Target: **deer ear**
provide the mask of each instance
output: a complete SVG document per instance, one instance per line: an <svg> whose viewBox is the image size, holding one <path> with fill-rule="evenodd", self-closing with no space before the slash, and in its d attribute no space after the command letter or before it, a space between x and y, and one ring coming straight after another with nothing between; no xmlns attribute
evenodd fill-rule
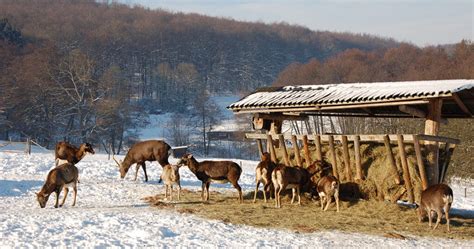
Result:
<svg viewBox="0 0 474 249"><path fill-rule="evenodd" d="M187 158L190 159L191 159L193 155L192 154L188 154Z"/></svg>

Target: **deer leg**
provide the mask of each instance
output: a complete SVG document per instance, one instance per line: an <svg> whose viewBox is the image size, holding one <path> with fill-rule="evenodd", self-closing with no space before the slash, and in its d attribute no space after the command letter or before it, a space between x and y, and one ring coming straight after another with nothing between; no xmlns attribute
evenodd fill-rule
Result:
<svg viewBox="0 0 474 249"><path fill-rule="evenodd" d="M171 185L173 184L169 185L170 191L170 201L172 201L172 195L173 189L173 185Z"/></svg>
<svg viewBox="0 0 474 249"><path fill-rule="evenodd" d="M428 211L429 226L431 229L432 225L432 212L430 208Z"/></svg>
<svg viewBox="0 0 474 249"><path fill-rule="evenodd" d="M277 185L277 187L276 185L274 189L275 193L275 207L277 208L279 207L278 203L279 191L278 193L279 189L279 185Z"/></svg>
<svg viewBox="0 0 474 249"><path fill-rule="evenodd" d="M181 186L179 182L178 183L178 202L180 200L180 196Z"/></svg>
<svg viewBox="0 0 474 249"><path fill-rule="evenodd" d="M254 198L253 203L257 202L256 201L257 194L260 183L260 182L258 179L256 182L256 186L254 194Z"/></svg>
<svg viewBox="0 0 474 249"><path fill-rule="evenodd" d="M207 182L206 185L206 201L209 201L209 190L210 182Z"/></svg>
<svg viewBox="0 0 474 249"><path fill-rule="evenodd" d="M321 210L325 209L324 208L324 196L321 196L320 194L320 198Z"/></svg>
<svg viewBox="0 0 474 249"><path fill-rule="evenodd" d="M77 192L77 187L75 184L73 187L73 202L72 206L75 206L76 202Z"/></svg>
<svg viewBox="0 0 474 249"><path fill-rule="evenodd" d="M450 224L449 213L450 205L448 202L444 207L445 217L446 215L447 227L447 231L450 232Z"/></svg>
<svg viewBox="0 0 474 249"><path fill-rule="evenodd" d="M147 172L146 169L146 165L144 161L142 164L142 168L144 172L145 176L145 182L149 181L148 180Z"/></svg>
<svg viewBox="0 0 474 249"><path fill-rule="evenodd" d="M243 198L241 188L237 181L236 181L232 183L235 188L237 189L239 195L238 199L239 197L239 203L242 203L243 202Z"/></svg>
<svg viewBox="0 0 474 249"><path fill-rule="evenodd" d="M62 207L64 204L69 191L68 187L64 186L63 189L64 196L63 197L61 204L60 203L59 207Z"/></svg>
<svg viewBox="0 0 474 249"><path fill-rule="evenodd" d="M204 201L204 197L205 185L207 183L203 182L202 185L201 197L202 201Z"/></svg>
<svg viewBox="0 0 474 249"><path fill-rule="evenodd" d="M55 192L56 194L56 198L54 207L57 208L58 208L58 204L59 200L60 190L56 190Z"/></svg>
<svg viewBox="0 0 474 249"><path fill-rule="evenodd" d="M268 184L264 184L263 189L264 202L267 203L267 191L269 188L268 189Z"/></svg>
<svg viewBox="0 0 474 249"><path fill-rule="evenodd" d="M299 186L295 189L297 190L298 200L298 205L301 206L301 200L300 191L300 187Z"/></svg>
<svg viewBox="0 0 474 249"><path fill-rule="evenodd" d="M135 168L136 170L134 180L135 182L137 179L138 172L141 165L140 163L137 163Z"/></svg>
<svg viewBox="0 0 474 249"><path fill-rule="evenodd" d="M325 212L327 210L332 201L332 197L330 196L325 197L327 198L327 200L326 198L327 202L326 206L324 210Z"/></svg>
<svg viewBox="0 0 474 249"><path fill-rule="evenodd" d="M296 193L296 189L294 188L292 188L292 195L291 204L295 203L294 202L295 195Z"/></svg>
<svg viewBox="0 0 474 249"><path fill-rule="evenodd" d="M436 211L437 215L437 220L435 225L433 229L434 230L437 228L441 220L442 216L442 211L439 207Z"/></svg>

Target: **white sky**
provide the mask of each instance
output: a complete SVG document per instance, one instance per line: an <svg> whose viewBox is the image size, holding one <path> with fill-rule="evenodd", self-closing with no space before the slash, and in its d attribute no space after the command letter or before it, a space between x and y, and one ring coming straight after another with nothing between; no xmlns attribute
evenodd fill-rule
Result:
<svg viewBox="0 0 474 249"><path fill-rule="evenodd" d="M455 43L465 39L474 40L473 36L474 32L473 18L474 0L338 0L242 0L120 0L128 4L138 4L152 9L160 8L174 12L195 13L219 17L226 17L243 21L284 22L305 26L313 30L323 30L343 32L364 33L386 37L390 37L400 41L410 42L420 46Z"/></svg>

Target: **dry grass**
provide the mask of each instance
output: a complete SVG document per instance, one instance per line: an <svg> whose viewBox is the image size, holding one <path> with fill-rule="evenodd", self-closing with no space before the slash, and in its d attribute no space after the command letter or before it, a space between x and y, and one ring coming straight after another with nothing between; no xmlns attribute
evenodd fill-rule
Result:
<svg viewBox="0 0 474 249"><path fill-rule="evenodd" d="M186 191L182 196L181 201L165 202L162 195L145 198L151 205L158 208L173 209L179 212L192 214L209 219L221 220L226 223L243 224L258 227L288 229L299 232L308 233L325 230L335 230L379 235L392 238L403 239L410 236L427 236L460 239L473 239L474 231L474 222L473 217L451 216L451 232L447 233L444 219L436 231L429 229L427 221L419 223L414 210L386 202L375 201L341 202L341 210L338 214L333 203L327 212L320 211L319 201L312 201L307 198L302 198L302 206L292 205L288 194L282 201L282 209L275 209L273 199L264 204L261 194L256 203L252 203L253 192L247 193L243 204L237 203L237 196L235 192L223 193L211 192L209 203L200 201L200 192Z"/></svg>

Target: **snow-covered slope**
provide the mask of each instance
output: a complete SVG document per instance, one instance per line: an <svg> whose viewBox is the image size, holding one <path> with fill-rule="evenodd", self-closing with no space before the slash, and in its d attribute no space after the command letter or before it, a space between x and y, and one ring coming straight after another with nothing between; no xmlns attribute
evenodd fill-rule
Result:
<svg viewBox="0 0 474 249"><path fill-rule="evenodd" d="M193 216L149 207L141 198L163 192L163 185L157 183L161 169L156 162L148 166L150 183L143 182L143 175L141 171L137 182L132 181L134 167L124 180L119 179L118 170L112 160L108 160L106 155L88 155L77 165L80 170L80 181L76 207L71 207L72 193L68 198L64 207L57 209L53 208L53 197L44 210L40 208L35 199L35 191L39 191L49 170L53 165L53 152L36 152L29 156L20 152L4 151L0 150L0 247L103 247L107 246L136 247L200 246L209 247L301 247L379 247L380 245L396 247L468 247L473 245L465 241L453 241L442 239L434 241L427 238L412 238L405 240L392 239L381 237L331 231L303 234L282 230L257 228L239 225L228 224L218 221L207 220ZM244 171L240 181L245 192L253 189L255 161L235 160L242 163ZM199 189L200 183L188 169L184 167L180 170L183 188L192 189ZM473 200L464 198L460 192L455 189L455 199L454 208L458 207L473 209ZM230 185L213 184L212 189L231 189Z"/></svg>

